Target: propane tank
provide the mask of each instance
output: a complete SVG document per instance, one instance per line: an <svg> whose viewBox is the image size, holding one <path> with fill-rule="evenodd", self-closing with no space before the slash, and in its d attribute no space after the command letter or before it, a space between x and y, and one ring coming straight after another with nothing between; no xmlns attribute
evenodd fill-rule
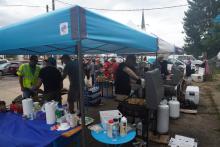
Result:
<svg viewBox="0 0 220 147"><path fill-rule="evenodd" d="M173 97L172 100L169 101L170 114L169 115L170 117L176 119L174 118L179 118L180 116L180 105L179 101L177 101L176 97Z"/></svg>
<svg viewBox="0 0 220 147"><path fill-rule="evenodd" d="M160 134L164 134L168 132L169 128L169 105L168 107L167 102L161 102L159 106L158 104L157 120L157 132Z"/></svg>

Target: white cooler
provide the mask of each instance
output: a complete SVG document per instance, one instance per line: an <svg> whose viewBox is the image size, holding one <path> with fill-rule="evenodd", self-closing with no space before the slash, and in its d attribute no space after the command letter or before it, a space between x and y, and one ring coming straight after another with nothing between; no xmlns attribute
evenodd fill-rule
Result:
<svg viewBox="0 0 220 147"><path fill-rule="evenodd" d="M199 67L198 72L198 74L204 75L205 73L205 68L203 68Z"/></svg>
<svg viewBox="0 0 220 147"><path fill-rule="evenodd" d="M203 75L201 74L192 74L191 77L194 82L203 82Z"/></svg>
<svg viewBox="0 0 220 147"><path fill-rule="evenodd" d="M197 105L199 104L199 87L197 86L187 86L185 95L185 99L191 100L192 101Z"/></svg>

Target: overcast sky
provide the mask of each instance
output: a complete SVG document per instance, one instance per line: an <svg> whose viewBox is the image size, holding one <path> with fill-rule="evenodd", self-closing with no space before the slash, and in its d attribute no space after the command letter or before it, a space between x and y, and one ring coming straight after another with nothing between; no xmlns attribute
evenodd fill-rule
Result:
<svg viewBox="0 0 220 147"><path fill-rule="evenodd" d="M188 7L180 7L176 8L159 10L145 11L145 15L146 31L154 34L169 42L178 46L182 47L184 43L183 24L184 11L186 11ZM4 26L18 22L41 14L46 13L46 4L49 4L50 9L52 8L51 3L52 0L0 0L0 26ZM57 1L55 0L56 10L70 5L61 3L60 1L66 2L75 5L79 5L83 7L97 8L116 9L139 9L146 8L163 7L177 5L187 4L187 0L61 0ZM141 11L133 12L121 12L103 11L91 10L104 15L122 23L134 27L140 27L141 21L141 17L142 13ZM40 7L7 7L4 5L19 5L42 6Z"/></svg>

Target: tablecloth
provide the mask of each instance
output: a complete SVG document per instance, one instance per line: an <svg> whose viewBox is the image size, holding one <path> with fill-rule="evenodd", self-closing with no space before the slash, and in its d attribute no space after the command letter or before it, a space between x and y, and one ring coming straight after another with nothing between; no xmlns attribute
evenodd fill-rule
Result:
<svg viewBox="0 0 220 147"><path fill-rule="evenodd" d="M51 126L46 124L46 121L41 119L30 120L26 120L22 119L21 115L9 112L5 113L0 113L0 146L3 147L44 147L50 145L53 141L60 137L63 132L64 131L51 131L50 128Z"/></svg>

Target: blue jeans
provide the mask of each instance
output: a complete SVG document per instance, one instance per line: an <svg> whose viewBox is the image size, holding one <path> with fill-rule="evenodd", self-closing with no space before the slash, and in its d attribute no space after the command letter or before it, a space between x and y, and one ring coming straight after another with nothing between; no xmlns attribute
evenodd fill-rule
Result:
<svg viewBox="0 0 220 147"><path fill-rule="evenodd" d="M22 91L23 93L22 97L23 95L23 98L30 98L31 96L35 96L34 95L33 91L27 89L27 90Z"/></svg>

